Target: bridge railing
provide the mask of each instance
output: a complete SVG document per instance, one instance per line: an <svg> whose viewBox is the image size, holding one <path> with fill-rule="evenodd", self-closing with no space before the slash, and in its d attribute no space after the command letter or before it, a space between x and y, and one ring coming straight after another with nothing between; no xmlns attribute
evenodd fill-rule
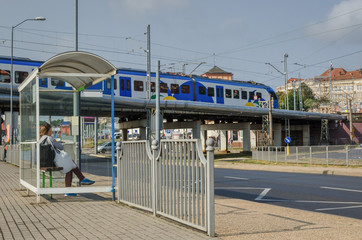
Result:
<svg viewBox="0 0 362 240"><path fill-rule="evenodd" d="M362 166L362 147L355 145L333 145L329 146L289 146L289 154L287 148L288 147L278 147L274 146L264 147L257 147L252 150L252 159L259 160L277 162L281 162L297 164L308 164L325 165L358 166Z"/></svg>
<svg viewBox="0 0 362 240"><path fill-rule="evenodd" d="M134 141L122 143L122 149L117 146L117 177L118 201L133 206L152 212L156 215L161 215L182 223L207 232L209 235L214 236L214 182L213 145L212 140L208 140L207 159L203 156L201 145L199 140L161 140L160 147L155 146L154 141L151 151L149 141Z"/></svg>

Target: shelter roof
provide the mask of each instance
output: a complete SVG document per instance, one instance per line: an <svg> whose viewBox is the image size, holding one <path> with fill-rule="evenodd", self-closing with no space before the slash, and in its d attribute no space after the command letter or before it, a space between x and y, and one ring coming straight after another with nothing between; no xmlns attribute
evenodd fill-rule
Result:
<svg viewBox="0 0 362 240"><path fill-rule="evenodd" d="M79 91L84 89L108 78L116 74L117 69L109 62L101 57L91 53L76 51L72 51L59 54L51 58L45 62L39 67L35 69L19 87L19 91L29 83L28 79L33 78L35 73L40 77L50 77L61 80L68 83L74 88Z"/></svg>

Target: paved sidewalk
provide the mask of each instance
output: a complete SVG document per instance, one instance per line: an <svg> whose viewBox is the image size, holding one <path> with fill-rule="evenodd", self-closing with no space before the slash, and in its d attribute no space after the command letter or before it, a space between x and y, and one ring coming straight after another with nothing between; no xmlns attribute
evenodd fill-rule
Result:
<svg viewBox="0 0 362 240"><path fill-rule="evenodd" d="M0 239L114 239L211 239L206 234L160 218L155 217L150 214L118 204L111 199L111 194L82 194L76 197L66 197L62 195L54 195L54 200L42 198L42 203L36 204L36 198L34 194L27 196L26 191L20 191L18 167L0 161Z"/></svg>

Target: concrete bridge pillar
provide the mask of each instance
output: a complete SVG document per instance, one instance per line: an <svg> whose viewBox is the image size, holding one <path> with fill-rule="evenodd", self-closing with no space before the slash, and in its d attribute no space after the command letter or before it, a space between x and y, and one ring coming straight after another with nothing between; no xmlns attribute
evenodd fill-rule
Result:
<svg viewBox="0 0 362 240"><path fill-rule="evenodd" d="M310 144L310 126L309 124L307 125L302 125L303 137L303 146L309 146Z"/></svg>
<svg viewBox="0 0 362 240"><path fill-rule="evenodd" d="M200 133L201 136L200 136L202 148L203 148L203 152L207 151L206 150L206 144L207 134L207 130L201 130Z"/></svg>
<svg viewBox="0 0 362 240"><path fill-rule="evenodd" d="M221 130L220 133L220 147L219 151L225 151L226 153L227 149L228 142L227 135L227 131L225 130Z"/></svg>
<svg viewBox="0 0 362 240"><path fill-rule="evenodd" d="M127 141L128 139L128 135L127 130L129 129L122 129L122 141Z"/></svg>
<svg viewBox="0 0 362 240"><path fill-rule="evenodd" d="M274 141L274 146L282 146L282 134L281 136L282 131L282 127L280 123L274 123L273 125L274 131L273 129Z"/></svg>
<svg viewBox="0 0 362 240"><path fill-rule="evenodd" d="M192 124L192 137L195 139L199 139L201 138L200 134L201 136L201 121L193 121Z"/></svg>
<svg viewBox="0 0 362 240"><path fill-rule="evenodd" d="M147 140L146 127L140 127L140 140Z"/></svg>
<svg viewBox="0 0 362 240"><path fill-rule="evenodd" d="M250 123L244 123L243 126L242 131L243 129L243 151L251 151L251 144L250 127Z"/></svg>

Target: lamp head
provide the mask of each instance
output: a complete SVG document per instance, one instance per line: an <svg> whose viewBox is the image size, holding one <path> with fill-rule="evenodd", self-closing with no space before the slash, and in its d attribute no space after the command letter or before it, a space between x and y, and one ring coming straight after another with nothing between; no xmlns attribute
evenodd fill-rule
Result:
<svg viewBox="0 0 362 240"><path fill-rule="evenodd" d="M40 21L44 21L47 19L44 17L37 17L33 20Z"/></svg>

